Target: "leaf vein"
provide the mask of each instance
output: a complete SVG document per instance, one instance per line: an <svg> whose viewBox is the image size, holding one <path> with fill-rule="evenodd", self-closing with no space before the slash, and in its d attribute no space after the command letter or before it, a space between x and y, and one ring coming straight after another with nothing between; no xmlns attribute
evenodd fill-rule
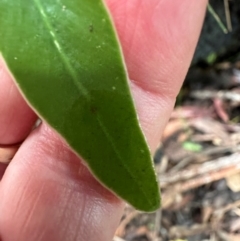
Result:
<svg viewBox="0 0 240 241"><path fill-rule="evenodd" d="M76 72L73 67L72 67L68 57L67 56L62 49L56 34L45 12L40 0L34 0L35 3L38 8L39 11L48 30L50 34L53 39L54 46L55 46L65 66L69 72L72 78L77 86L81 91L84 96L89 100L90 100L89 92L87 90L78 80L78 77Z"/></svg>

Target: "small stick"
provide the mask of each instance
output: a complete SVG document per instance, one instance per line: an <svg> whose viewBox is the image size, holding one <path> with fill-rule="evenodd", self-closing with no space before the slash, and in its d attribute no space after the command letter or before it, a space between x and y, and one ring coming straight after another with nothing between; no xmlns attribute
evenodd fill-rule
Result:
<svg viewBox="0 0 240 241"><path fill-rule="evenodd" d="M229 168L233 168L239 171L240 171L240 153L234 153L234 154L227 156L222 157L202 164L194 167L190 169L191 168L170 175L167 173L164 175L160 176L160 182L162 187L166 187L166 186L171 184L172 183L190 179L199 175L204 175L206 174L215 172L220 171L223 169Z"/></svg>
<svg viewBox="0 0 240 241"><path fill-rule="evenodd" d="M154 240L157 240L159 234L161 229L161 225L162 213L162 209L160 209L156 211L155 222L154 234L153 237L154 235Z"/></svg>
<svg viewBox="0 0 240 241"><path fill-rule="evenodd" d="M190 94L192 98L193 97L201 100L202 99L210 99L217 98L225 100L228 100L236 102L240 102L240 94L236 92L230 91L217 91L204 90L200 91L194 91Z"/></svg>
<svg viewBox="0 0 240 241"><path fill-rule="evenodd" d="M139 212L135 210L134 211L127 215L125 219L121 222L116 231L115 235L122 236L124 235L125 229L128 224L138 215L139 215Z"/></svg>
<svg viewBox="0 0 240 241"><path fill-rule="evenodd" d="M207 8L210 13L214 18L217 22L220 27L225 34L229 33L228 32L227 28L226 28L221 20L214 10L210 4L208 4Z"/></svg>
<svg viewBox="0 0 240 241"><path fill-rule="evenodd" d="M229 8L229 4L228 0L224 0L225 12L227 27L229 32L232 32L232 29L231 16Z"/></svg>
<svg viewBox="0 0 240 241"><path fill-rule="evenodd" d="M240 200L236 201L227 205L226 206L216 210L213 214L216 215L221 215L225 213L226 213L226 212L239 207L240 205Z"/></svg>
<svg viewBox="0 0 240 241"><path fill-rule="evenodd" d="M208 184L226 177L239 173L240 171L239 169L233 166L231 167L225 168L218 171L209 173L198 177L196 178L191 179L188 181L181 183L176 184L171 187L169 191L174 191L175 193L178 192L178 193L187 191L188 190L196 188L200 186Z"/></svg>

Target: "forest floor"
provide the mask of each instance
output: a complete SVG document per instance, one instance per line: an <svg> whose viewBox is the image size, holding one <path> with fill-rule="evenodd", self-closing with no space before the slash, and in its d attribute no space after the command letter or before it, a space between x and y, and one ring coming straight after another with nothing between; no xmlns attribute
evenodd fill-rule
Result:
<svg viewBox="0 0 240 241"><path fill-rule="evenodd" d="M156 169L160 182L162 194L162 208L155 213L148 214L138 212L127 205L123 218L115 235L114 241L217 241L240 241L240 235L240 61L234 64L222 63L210 68L194 68L190 70L177 100L176 106L167 125L162 137L161 142L155 156Z"/></svg>

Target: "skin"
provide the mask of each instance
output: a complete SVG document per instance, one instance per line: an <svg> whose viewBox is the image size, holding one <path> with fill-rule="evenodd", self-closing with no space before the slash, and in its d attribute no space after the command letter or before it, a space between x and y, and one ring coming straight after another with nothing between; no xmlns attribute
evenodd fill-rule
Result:
<svg viewBox="0 0 240 241"><path fill-rule="evenodd" d="M1 164L0 169L1 180L0 185L0 235L2 241L23 241L27 240L44 241L78 241L111 241L120 220L125 204L98 183L77 156L71 152L66 143L52 130L45 123L30 133L33 124L37 117L22 98L4 66L0 60L0 144L12 144L24 141L11 163L7 167ZM183 81L190 63L199 35L205 11L207 0L184 0L180 2L173 0L106 0L118 32L130 77L130 83L141 125L152 151L155 150L167 121L174 105L175 99Z"/></svg>

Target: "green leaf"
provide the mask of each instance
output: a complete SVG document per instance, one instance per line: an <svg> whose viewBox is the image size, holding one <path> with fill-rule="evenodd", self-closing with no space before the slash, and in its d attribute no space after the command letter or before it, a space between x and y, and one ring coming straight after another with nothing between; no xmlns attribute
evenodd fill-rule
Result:
<svg viewBox="0 0 240 241"><path fill-rule="evenodd" d="M200 152L202 149L202 145L199 144L194 142L189 141L185 141L183 144L183 148L186 150L194 152Z"/></svg>
<svg viewBox="0 0 240 241"><path fill-rule="evenodd" d="M129 88L128 79L119 43L110 18L105 6L101 0L0 0L0 51L11 73L25 97L38 114L58 132L62 135L76 153L84 159L97 179L109 189L141 211L153 211L159 207L160 198L158 185L154 171L149 149L140 127Z"/></svg>

